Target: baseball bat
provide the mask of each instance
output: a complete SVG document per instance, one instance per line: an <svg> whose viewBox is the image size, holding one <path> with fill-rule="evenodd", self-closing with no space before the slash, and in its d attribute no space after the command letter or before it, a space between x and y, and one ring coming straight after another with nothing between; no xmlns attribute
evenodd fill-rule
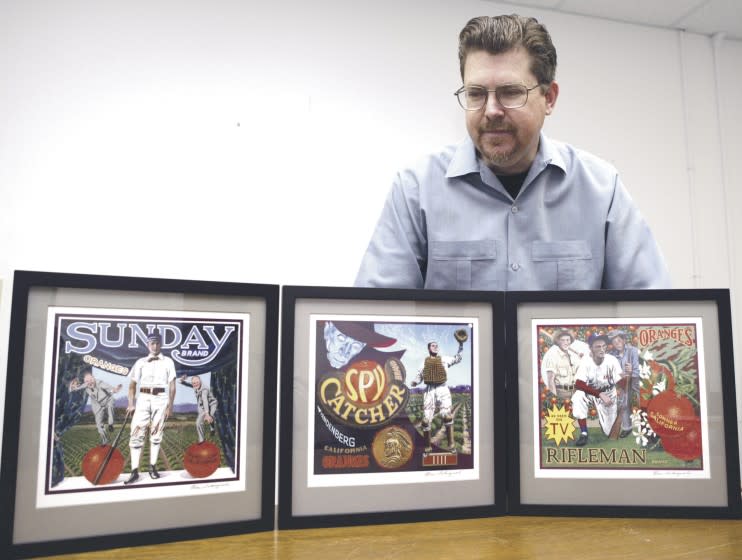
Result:
<svg viewBox="0 0 742 560"><path fill-rule="evenodd" d="M584 357L583 356L583 354L577 351L570 346L567 350L570 352L571 352L580 358Z"/></svg>
<svg viewBox="0 0 742 560"><path fill-rule="evenodd" d="M622 417L622 412L631 406L631 375L622 377L619 381L626 380L626 389L620 389L627 393L626 398L626 403L618 410L616 419L609 434L609 439L614 440L618 440L620 434L622 422L621 415ZM617 396L619 389L617 386Z"/></svg>
<svg viewBox="0 0 742 560"><path fill-rule="evenodd" d="M114 450L117 446L124 429L128 421L131 412L127 410L126 415L121 427L109 449L94 478L93 485L97 485L101 478L103 473L111 458Z"/></svg>
<svg viewBox="0 0 742 560"><path fill-rule="evenodd" d="M622 421L620 411L613 425L609 434L609 440L618 440L621 428Z"/></svg>

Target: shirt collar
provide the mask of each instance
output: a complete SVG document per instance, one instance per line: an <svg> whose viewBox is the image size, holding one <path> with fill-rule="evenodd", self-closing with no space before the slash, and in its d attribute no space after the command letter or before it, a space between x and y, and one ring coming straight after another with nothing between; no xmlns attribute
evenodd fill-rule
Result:
<svg viewBox="0 0 742 560"><path fill-rule="evenodd" d="M480 162L477 156L475 147L470 137L467 136L457 147L451 160L447 168L446 177L451 178L459 177L473 173L480 173ZM539 173L549 165L553 165L561 169L566 172L566 164L561 154L553 142L547 138L545 134L541 131L540 136L539 148L528 175L532 177Z"/></svg>
<svg viewBox="0 0 742 560"><path fill-rule="evenodd" d="M566 163L561 153L557 148L554 142L549 139L542 131L540 134L540 142L538 151L532 167L540 171L550 165L556 166L566 173L567 170Z"/></svg>
<svg viewBox="0 0 742 560"><path fill-rule="evenodd" d="M446 173L446 178L453 178L462 176L473 173L479 173L479 162L476 155L476 149L471 139L468 135L463 141L459 143L448 166Z"/></svg>

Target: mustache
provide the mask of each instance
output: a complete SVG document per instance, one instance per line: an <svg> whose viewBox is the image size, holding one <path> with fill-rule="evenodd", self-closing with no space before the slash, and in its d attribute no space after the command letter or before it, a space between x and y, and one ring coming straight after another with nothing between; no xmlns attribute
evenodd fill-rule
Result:
<svg viewBox="0 0 742 560"><path fill-rule="evenodd" d="M479 127L480 132L515 132L517 128L510 124L506 123L502 121L495 121Z"/></svg>

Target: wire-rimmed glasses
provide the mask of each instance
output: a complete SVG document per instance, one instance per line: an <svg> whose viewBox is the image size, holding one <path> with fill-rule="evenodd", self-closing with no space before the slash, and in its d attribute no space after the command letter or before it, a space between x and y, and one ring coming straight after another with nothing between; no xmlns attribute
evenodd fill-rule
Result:
<svg viewBox="0 0 742 560"><path fill-rule="evenodd" d="M486 105L490 93L494 93L498 104L504 108L511 109L519 108L523 106L527 103L529 92L540 86L538 84L530 88L522 84L506 84L492 89L488 89L482 86L473 85L467 86L463 86L454 93L461 107L468 111L475 111L479 110Z"/></svg>

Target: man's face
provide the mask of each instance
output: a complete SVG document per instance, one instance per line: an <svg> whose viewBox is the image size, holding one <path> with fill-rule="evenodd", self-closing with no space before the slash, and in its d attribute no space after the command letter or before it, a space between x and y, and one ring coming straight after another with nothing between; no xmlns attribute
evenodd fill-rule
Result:
<svg viewBox="0 0 742 560"><path fill-rule="evenodd" d="M96 381L93 375L87 372L84 376L84 383L89 387L95 387L96 383Z"/></svg>
<svg viewBox="0 0 742 560"><path fill-rule="evenodd" d="M546 116L552 112L558 93L558 86L554 81L545 95L540 87L529 91L527 103L523 107L507 110L498 104L493 93L489 94L486 105L478 111L466 111L466 124L468 132L479 153L487 165L497 174L516 174L528 170L536 155L539 143L539 134ZM530 70L530 55L521 47L506 52L494 55L484 51L472 51L467 56L464 68L464 86L479 85L491 90L506 84L523 84L529 89L537 84L537 80Z"/></svg>
<svg viewBox="0 0 742 560"><path fill-rule="evenodd" d="M614 349L620 353L624 351L625 345L625 341L621 336L617 336L612 340L612 344L614 348Z"/></svg>
<svg viewBox="0 0 742 560"><path fill-rule="evenodd" d="M437 342L431 342L429 346L429 353L435 357L438 353L439 349L438 344Z"/></svg>
<svg viewBox="0 0 742 560"><path fill-rule="evenodd" d="M607 348L605 341L601 340L596 340L591 346L591 352L594 360L596 364L600 364L605 357Z"/></svg>
<svg viewBox="0 0 742 560"><path fill-rule="evenodd" d="M560 349L566 352L571 343L571 337L567 335L562 335L564 336L559 337L557 341L557 343Z"/></svg>
<svg viewBox="0 0 742 560"><path fill-rule="evenodd" d="M350 337L341 332L333 323L328 321L325 326L324 331L324 335L327 353L327 358L333 368L339 368L345 365L364 348L365 344Z"/></svg>
<svg viewBox="0 0 742 560"><path fill-rule="evenodd" d="M199 377L195 376L193 376L191 380L191 382L192 386L196 389L199 389L201 386L201 382Z"/></svg>
<svg viewBox="0 0 742 560"><path fill-rule="evenodd" d="M152 355L157 355L160 353L161 349L161 342L158 340L149 340L147 344L149 350Z"/></svg>

